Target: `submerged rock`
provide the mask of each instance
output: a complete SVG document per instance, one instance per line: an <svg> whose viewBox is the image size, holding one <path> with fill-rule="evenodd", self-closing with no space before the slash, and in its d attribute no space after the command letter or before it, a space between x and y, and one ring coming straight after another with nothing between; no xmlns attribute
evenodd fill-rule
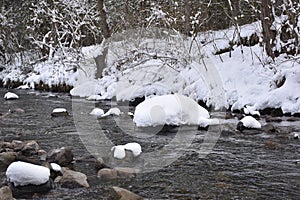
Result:
<svg viewBox="0 0 300 200"><path fill-rule="evenodd" d="M63 176L59 177L56 180L56 182L60 183L62 187L69 188L85 187L88 188L89 186L88 182L87 181L87 176L84 174L83 173L74 171L66 168L62 168L62 172Z"/></svg>
<svg viewBox="0 0 300 200"><path fill-rule="evenodd" d="M104 168L102 169L100 169L97 174L98 174L98 177L102 179L107 180L117 179L118 177L117 171L116 169Z"/></svg>
<svg viewBox="0 0 300 200"><path fill-rule="evenodd" d="M144 198L130 191L123 188L117 187L113 187L113 197L114 199L127 200L141 200Z"/></svg>
<svg viewBox="0 0 300 200"><path fill-rule="evenodd" d="M13 195L12 197L12 192L10 188L11 187L5 186L1 188L0 189L0 200L14 200Z"/></svg>

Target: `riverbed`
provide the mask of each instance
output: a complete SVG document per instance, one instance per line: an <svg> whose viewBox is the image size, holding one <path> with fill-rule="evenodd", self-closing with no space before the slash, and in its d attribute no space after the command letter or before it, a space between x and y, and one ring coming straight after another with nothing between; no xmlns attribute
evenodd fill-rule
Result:
<svg viewBox="0 0 300 200"><path fill-rule="evenodd" d="M182 127L178 130L170 130L158 133L155 129L146 134L143 130L138 130L126 114L127 111L133 111L135 107L124 104L120 105L113 101L103 101L93 102L77 98L71 98L69 94L59 93L38 92L31 90L11 90L21 96L18 100L6 101L2 98L7 89L0 89L0 112L2 116L0 120L0 139L5 141L20 140L36 140L42 149L47 151L57 148L71 146L75 157L74 170L79 171L87 175L90 188L68 189L58 187L43 195L35 195L33 199L110 199L111 186L120 186L148 199L300 199L300 139L293 139L293 134L300 131L300 118L282 117L282 122L272 122L278 131L272 132L253 131L241 133L235 130L237 119L228 120L221 126L213 126L207 131L188 126ZM139 172L135 178L104 181L98 178L93 161L89 161L89 157L96 154L109 156L108 148L112 144L123 144L132 141L139 142L142 146L144 157L136 158L132 166ZM96 119L88 115L94 106L100 107L106 111L111 107L118 106L124 110L123 116ZM53 118L51 115L52 109L62 107L67 109L70 115L66 117ZM102 144L108 144L99 150L99 143L91 143L101 136ZM225 112L211 113L215 117L224 120ZM17 108L24 109L24 113L15 112L5 115L9 111ZM116 166L129 164L109 160L110 164ZM3 183L5 182L5 172L1 172L0 177ZM261 123L266 123L262 116ZM108 141L103 142L104 138Z"/></svg>

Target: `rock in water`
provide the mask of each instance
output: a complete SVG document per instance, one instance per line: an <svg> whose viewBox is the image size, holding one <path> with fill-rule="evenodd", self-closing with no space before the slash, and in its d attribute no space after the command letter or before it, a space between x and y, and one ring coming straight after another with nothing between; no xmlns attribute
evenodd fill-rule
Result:
<svg viewBox="0 0 300 200"><path fill-rule="evenodd" d="M11 189L7 186L3 186L5 187L0 188L0 200L14 200L14 198L13 198Z"/></svg>
<svg viewBox="0 0 300 200"><path fill-rule="evenodd" d="M87 176L84 174L80 172L78 172L64 168L63 167L62 172L63 176L60 178L58 182L63 186L61 187L71 188L84 187L88 188L89 186L88 182L87 181Z"/></svg>
<svg viewBox="0 0 300 200"><path fill-rule="evenodd" d="M260 129L261 127L261 125L254 117L250 116L245 116L244 118L239 121L237 125L237 129L240 131L243 131L245 129Z"/></svg>
<svg viewBox="0 0 300 200"><path fill-rule="evenodd" d="M64 167L71 165L71 164L73 160L74 156L72 152L72 148L70 147L61 147L63 148L51 150L48 154L47 159L50 162L56 163L60 165L61 166L66 166Z"/></svg>
<svg viewBox="0 0 300 200"><path fill-rule="evenodd" d="M144 199L140 196L123 188L117 187L113 187L114 195L115 198L125 200L141 200Z"/></svg>
<svg viewBox="0 0 300 200"><path fill-rule="evenodd" d="M12 100L19 99L19 96L16 94L11 92L7 92L4 96L4 99L7 100Z"/></svg>
<svg viewBox="0 0 300 200"><path fill-rule="evenodd" d="M124 145L125 150L131 151L135 157L139 156L141 153L142 152L141 145L135 142L131 142L133 143L128 143Z"/></svg>
<svg viewBox="0 0 300 200"><path fill-rule="evenodd" d="M101 116L105 113L104 112L102 109L98 108L95 108L88 114L92 115L101 117L99 116Z"/></svg>
<svg viewBox="0 0 300 200"><path fill-rule="evenodd" d="M49 180L50 174L50 169L46 167L33 164L20 161L18 161L10 164L7 169L6 174L7 178L10 183L13 183L14 186L37 185L45 184Z"/></svg>
<svg viewBox="0 0 300 200"><path fill-rule="evenodd" d="M67 117L69 115L66 109L64 108L57 108L53 109L53 110L51 114L52 117L58 117L62 116Z"/></svg>
<svg viewBox="0 0 300 200"><path fill-rule="evenodd" d="M8 166L13 162L15 161L17 157L17 153L15 152L3 152L1 153L0 154L0 169L1 171L5 171Z"/></svg>

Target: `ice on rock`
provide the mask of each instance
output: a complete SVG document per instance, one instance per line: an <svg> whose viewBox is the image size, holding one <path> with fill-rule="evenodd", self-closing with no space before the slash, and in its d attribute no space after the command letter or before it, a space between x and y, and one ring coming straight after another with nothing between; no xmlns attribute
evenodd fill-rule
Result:
<svg viewBox="0 0 300 200"><path fill-rule="evenodd" d="M14 186L23 186L31 184L34 185L40 185L45 183L49 180L50 174L50 169L46 167L33 164L20 161L15 162L11 163L7 169L6 174L8 181L14 184Z"/></svg>

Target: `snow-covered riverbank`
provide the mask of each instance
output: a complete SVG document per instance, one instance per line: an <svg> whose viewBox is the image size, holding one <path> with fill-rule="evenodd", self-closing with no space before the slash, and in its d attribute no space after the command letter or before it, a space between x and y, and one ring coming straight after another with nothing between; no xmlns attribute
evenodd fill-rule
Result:
<svg viewBox="0 0 300 200"><path fill-rule="evenodd" d="M74 87L70 94L77 96L86 97L97 94L97 99L109 99L116 96L118 100L131 100L137 97L179 93L191 97L196 100L200 100L217 107L223 106L228 107L232 105L232 109L240 109L246 104L254 105L257 109L272 108L282 108L284 113L300 113L300 95L298 91L300 87L300 64L294 59L282 55L273 62L266 55L263 48L258 44L250 47L234 45L231 51L216 55L217 51L228 48L229 40L235 41L234 36L234 28L226 30L204 33L197 40L201 47L201 53L206 54L203 59L194 54L195 58L183 64L184 58L181 54L186 49L180 50L180 44L187 44L177 39L177 45L175 49L168 48L166 52L156 51L157 55L152 54L151 49L148 53L128 46L120 52L118 44L109 48L108 61L109 68L105 70L103 78L94 80L95 66L93 57L100 46L86 47L82 49L83 54L86 59L78 63L79 67L75 70L69 65L62 65L50 61L34 65L30 73L24 74L19 67L8 66L0 74L0 79L4 81L18 81L33 87L37 83L42 82L49 85L56 85L64 83ZM254 33L260 35L260 23L255 23L241 27L241 37L248 38ZM134 59L124 63L120 66L116 59L124 58L124 51L126 51L126 56ZM215 88L219 88L221 97L216 97ZM153 44L153 41L142 41L141 43ZM223 97L225 102L221 101Z"/></svg>

